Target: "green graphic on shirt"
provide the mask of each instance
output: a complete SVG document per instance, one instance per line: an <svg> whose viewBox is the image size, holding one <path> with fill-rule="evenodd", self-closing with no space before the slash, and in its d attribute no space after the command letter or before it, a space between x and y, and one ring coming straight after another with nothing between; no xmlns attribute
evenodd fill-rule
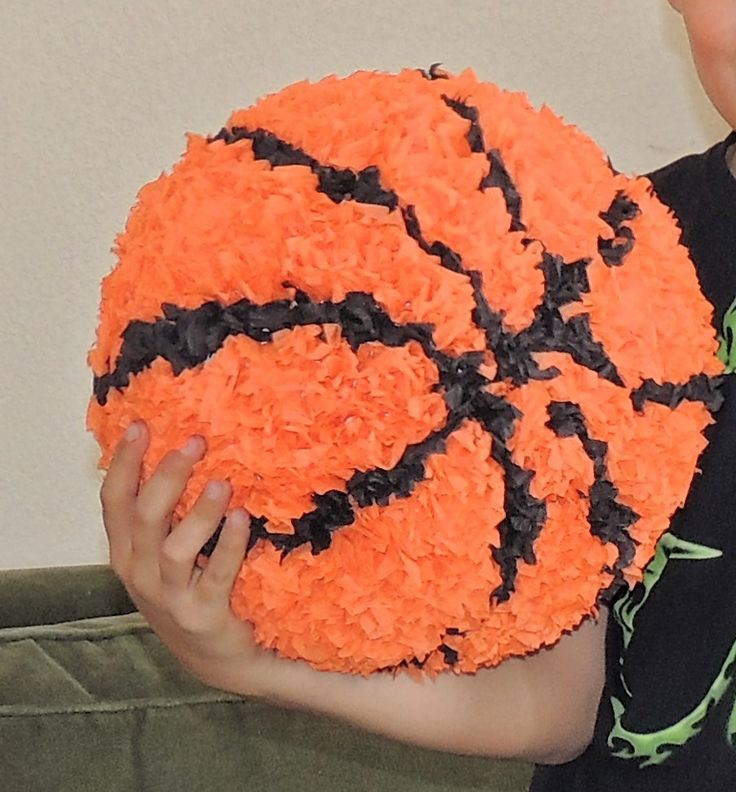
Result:
<svg viewBox="0 0 736 792"><path fill-rule="evenodd" d="M695 708L677 722L656 732L636 732L628 729L622 724L626 713L626 704L616 697L611 696L614 724L608 738L608 745L615 757L631 760L640 760L640 767L662 764L679 748L701 732L708 713L724 697L736 675L736 645L735 641L705 696ZM613 613L623 632L623 649L621 657L621 681L628 700L632 695L624 676L623 659L634 632L635 617L648 599L653 589L671 560L704 561L722 556L721 551L701 545L685 541L670 533L664 535L660 541L654 558L644 574L642 584L614 605ZM731 745L736 747L736 702L726 727L726 737Z"/></svg>
<svg viewBox="0 0 736 792"><path fill-rule="evenodd" d="M736 372L736 298L724 315L723 326L723 334L720 340L720 346L718 352L718 357L726 366L726 373L731 374Z"/></svg>

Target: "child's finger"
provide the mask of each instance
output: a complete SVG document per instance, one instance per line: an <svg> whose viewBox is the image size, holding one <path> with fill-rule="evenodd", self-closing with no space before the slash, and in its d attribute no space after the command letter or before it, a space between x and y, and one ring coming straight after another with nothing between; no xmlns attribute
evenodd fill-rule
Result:
<svg viewBox="0 0 736 792"><path fill-rule="evenodd" d="M130 424L115 451L100 491L104 525L108 538L111 560L115 567L117 559L129 555L131 547L131 531L134 520L135 503L139 485L142 461L148 442L148 434L146 426L143 422L137 421Z"/></svg>
<svg viewBox="0 0 736 792"><path fill-rule="evenodd" d="M172 514L181 497L194 465L203 456L206 446L203 438L196 436L191 438L180 450L167 452L149 479L142 487L137 499L137 512L139 519L133 534L133 549L136 554L151 556L158 555L161 543L169 532Z"/></svg>
<svg viewBox="0 0 736 792"><path fill-rule="evenodd" d="M227 604L236 578L244 560L245 552L250 531L250 519L247 513L242 509L236 509L228 517L224 525L216 546L210 557L204 570L196 582L197 589L207 598L215 600L220 599Z"/></svg>
<svg viewBox="0 0 736 792"><path fill-rule="evenodd" d="M162 583L174 587L185 587L190 583L194 567L200 548L213 533L225 512L231 493L230 484L222 481L210 481L188 514L166 538L161 545L159 564Z"/></svg>

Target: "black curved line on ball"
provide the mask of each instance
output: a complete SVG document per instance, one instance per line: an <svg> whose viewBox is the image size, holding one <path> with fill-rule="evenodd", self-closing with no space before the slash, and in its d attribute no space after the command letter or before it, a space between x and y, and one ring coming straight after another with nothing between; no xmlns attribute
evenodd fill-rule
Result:
<svg viewBox="0 0 736 792"><path fill-rule="evenodd" d="M485 152L485 146L483 134L479 121L479 112L477 108L450 97L442 93L441 97L445 104L464 119L470 121L470 125L466 137L471 151L476 153Z"/></svg>
<svg viewBox="0 0 736 792"><path fill-rule="evenodd" d="M261 128L252 131L243 127L234 127L230 130L224 128L213 138L209 142L224 140L227 145L246 139L251 141L255 159L267 160L273 167L289 165L300 165L309 167L319 180L319 191L325 194L336 203L340 203L344 200L353 200L362 203L386 206L393 211L398 206L398 196L392 191L383 189L379 182L379 169L374 166L368 167L357 173L349 169L344 169L323 165L301 149L295 147L268 131Z"/></svg>
<svg viewBox="0 0 736 792"><path fill-rule="evenodd" d="M479 188L483 191L490 188L497 188L501 190L508 213L511 219L509 231L514 232L527 230L521 219L522 207L522 199L506 167L499 149L492 149L486 152L483 132L480 122L480 114L478 108L458 99L454 99L443 93L442 99L454 112L471 123L466 136L471 151L475 153L485 153L490 165L489 173L482 179Z"/></svg>
<svg viewBox="0 0 736 792"><path fill-rule="evenodd" d="M514 463L509 449L494 438L492 445L492 457L501 465L505 472L504 505L505 516L498 526L501 542L499 547L491 546L492 557L500 568L502 583L490 594L500 602L508 601L511 592L515 591L515 582L519 559L530 565L536 563L534 544L542 530L547 518L547 510L545 502L534 497L529 490L535 473L523 468Z"/></svg>
<svg viewBox="0 0 736 792"><path fill-rule="evenodd" d="M346 491L333 490L311 496L316 508L291 521L294 527L294 534L269 532L264 521L252 537L252 544L258 539L265 539L282 552L282 559L298 547L309 543L315 556L330 547L334 530L351 525L356 520L355 505L362 508L376 504L386 506L391 496L404 499L410 496L418 483L424 479L426 474L426 461L432 454L444 452L446 439L456 430L465 418L462 409L449 414L444 426L433 432L424 440L419 443L409 445L395 467L389 470L377 468L366 471L356 471L347 483Z"/></svg>
<svg viewBox="0 0 736 792"><path fill-rule="evenodd" d="M314 302L303 292L296 290L294 299L282 299L259 305L245 298L226 306L212 300L195 309L187 309L166 303L162 305L164 316L149 322L133 319L122 334L123 343L113 371L93 379L94 394L99 404L105 405L110 388L123 389L129 385L130 375L139 373L150 366L156 358L162 358L169 362L175 375L200 364L220 349L229 336L244 335L258 342L270 342L276 332L298 326L336 324L342 328L343 334L353 350L365 342L378 341L389 347L403 346L411 341L417 341L429 358L444 364L451 359L438 352L432 338L432 326L418 323L396 324L369 293L350 292L342 302Z"/></svg>
<svg viewBox="0 0 736 792"><path fill-rule="evenodd" d="M498 527L502 542L499 548L492 547L491 551L500 568L502 583L490 594L500 602L507 600L514 589L518 561L521 557L528 563L534 563L533 543L541 531L546 518L546 504L530 495L529 486L534 474L515 464L504 442L513 435L513 424L521 413L504 399L484 391L476 390L451 410L443 427L433 432L422 442L409 445L395 467L389 470L378 468L365 471L356 471L347 483L346 492L334 491L312 496L317 508L293 521L294 534L270 533L261 525L257 538L266 539L286 555L303 544L310 542L314 555L330 547L332 531L353 523L355 516L351 500L361 509L372 505L387 506L391 497L405 498L411 495L415 486L426 477L426 462L431 455L445 452L447 438L467 419L476 420L492 437L492 456L503 469L505 518Z"/></svg>
<svg viewBox="0 0 736 792"><path fill-rule="evenodd" d="M480 182L480 189L499 188L502 192L507 210L511 218L510 231L515 232L528 230L521 219L522 207L522 199L506 167L500 152L497 148L487 152L487 158L490 164L489 174Z"/></svg>
<svg viewBox="0 0 736 792"><path fill-rule="evenodd" d="M594 340L588 314L580 315L564 323L559 310L564 304L581 300L581 293L590 291L587 273L589 258L570 264L545 251L542 264L545 280L544 296L531 327L514 337L514 346L541 351L567 352L579 364L597 371L600 376L623 388L624 383L602 345ZM577 405L567 403L555 408L555 425L564 431L570 429L571 410L576 409L577 433L587 454L594 464L595 480L589 496L591 507L589 517L592 533L605 541L613 541L619 551L619 558L614 570L614 580L601 597L615 593L624 582L622 571L634 558L635 545L627 530L639 517L632 509L615 501L618 491L607 478L605 459L608 444L589 438L582 413ZM719 388L723 378L694 375L686 384L665 383L659 384L649 378L630 394L636 411L642 411L645 401L654 401L675 408L684 400L701 402L713 413L722 406L724 397ZM636 239L633 230L625 224L642 214L639 205L623 191L618 191L607 211L600 212L600 216L615 232L612 240L598 239L598 251L607 266L620 266L634 247ZM511 221L511 230L527 230L521 219L521 197L498 151L493 149L488 155L492 169L480 188L495 187L501 188ZM478 111L456 101L447 105L479 128L474 137L483 137ZM568 423L561 419L566 410ZM608 165L612 172L616 173L609 159Z"/></svg>
<svg viewBox="0 0 736 792"><path fill-rule="evenodd" d="M477 395L474 401L473 417L492 437L491 456L501 467L504 472L504 517L498 525L500 545L490 547L491 553L500 570L502 582L490 595L499 602L506 601L514 590L519 559L530 565L536 563L534 544L542 530L547 518L546 503L531 494L530 486L535 474L517 465L505 443L511 436L514 422L521 414L515 407L499 396L483 391Z"/></svg>
<svg viewBox="0 0 736 792"><path fill-rule="evenodd" d="M491 435L497 458L504 471L507 514L500 531L505 538L504 546L500 551L502 584L491 594L503 602L514 589L517 556L528 558L532 555L528 542L535 539L542 527L546 510L544 504L529 495L528 489L533 473L524 471L513 463L503 442L513 435L513 424L519 416L519 411L503 399L478 389L472 391L466 388L465 395L450 412L443 427L434 431L423 441L408 446L396 466L389 470L377 468L366 471L356 471L347 483L345 492L335 490L312 496L317 508L293 521L294 534L267 532L265 521L254 527L249 548L260 538L270 542L283 553L282 558L303 544L310 543L314 555L330 547L332 532L355 521L354 503L360 508L376 505L387 506L391 497L405 498L411 496L415 486L426 477L426 462L431 455L445 452L447 438L466 420L476 420ZM462 373L457 377L453 371L446 383L446 400L457 382L464 386ZM532 527L528 518L530 506L537 508L538 524ZM463 373L473 369L460 359L458 367ZM488 382L478 375L478 388Z"/></svg>
<svg viewBox="0 0 736 792"><path fill-rule="evenodd" d="M541 370L528 349L518 342L518 337L504 327L502 313L492 310L483 291L483 278L481 272L466 269L459 254L440 241L436 241L431 244L424 238L414 205L400 208L407 233L426 254L439 258L442 267L456 273L466 276L470 281L473 291L475 306L471 314L472 322L484 332L486 339L486 346L494 354L498 369L496 381L510 379L516 384L522 384L531 379L546 379L556 376L559 372Z"/></svg>
<svg viewBox="0 0 736 792"><path fill-rule="evenodd" d="M610 267L622 265L626 256L631 252L635 243L635 236L631 227L623 224L632 220L641 214L640 206L623 191L618 191L607 211L601 212L599 216L610 226L614 233L614 239L598 238L598 250L605 264Z"/></svg>
<svg viewBox="0 0 736 792"><path fill-rule="evenodd" d="M352 524L356 517L353 503L362 508L374 505L387 506L392 495L398 498L409 498L416 486L426 475L426 462L431 455L444 452L447 438L465 421L464 410L456 410L449 415L444 426L433 432L424 440L419 443L409 445L395 467L389 470L377 468L366 471L356 471L347 483L346 492L332 490L326 493L313 495L315 509L292 521L294 534L280 534L263 531L260 537L266 539L282 552L282 559L296 548L309 542L315 555L331 546L331 535L335 530Z"/></svg>
<svg viewBox="0 0 736 792"><path fill-rule="evenodd" d="M664 405L674 410L684 401L701 402L712 412L718 412L724 401L724 395L719 389L723 381L723 377L710 377L704 373L700 373L691 377L686 383L682 384L667 382L661 384L652 379L645 379L640 387L631 391L632 404L637 412L642 412L646 403L650 401Z"/></svg>
<svg viewBox="0 0 736 792"><path fill-rule="evenodd" d="M608 444L604 441L598 440L590 437L585 418L579 405L574 402L564 402L550 402L547 408L549 420L546 424L559 437L578 437L586 454L593 464L594 474L594 481L590 488L588 495L589 506L588 519L591 534L605 543L613 543L619 551L619 557L614 567L604 570L612 573L619 580L623 580L623 570L634 561L637 542L630 536L629 528L641 518L633 509L617 500L619 492L608 476L607 465Z"/></svg>
<svg viewBox="0 0 736 792"><path fill-rule="evenodd" d="M485 329L489 348L495 353L498 370L497 379L510 379L516 384L522 384L530 379L550 378L561 373L555 368L542 371L532 356L534 352L554 351L569 354L576 363L597 372L599 376L621 387L625 385L602 345L594 339L588 315L580 315L565 321L560 313L561 306L581 300L581 294L590 291L587 269L590 259L569 263L545 250L540 264L544 277L544 293L531 325L515 336L504 329L501 314L491 309L482 291L483 280L480 273L463 270L460 258L451 262L453 270L465 272L471 279L477 308L473 319ZM532 496L529 487L534 474L515 466L506 445L493 439L492 455L505 471L505 518L498 527L501 537L500 547L492 547L492 554L502 573L503 584L492 594L500 601L506 600L513 589L519 558L530 564L535 563L534 543L546 518L546 504ZM510 220L510 232L527 231L522 219L522 199L498 149L492 149L486 153L490 164L489 174L481 182L479 189L497 188L501 190ZM484 141L478 109L458 100L449 101L442 96L448 106L471 124L467 135L471 151L478 151L478 141ZM602 218L615 224L614 232L618 232L622 225L638 207L620 194ZM595 493L596 507L591 516L597 529L608 491L602 478ZM620 252L621 261L633 246L633 232L629 238L630 246ZM417 222L415 230L406 225L410 235L419 236ZM421 239L423 249L433 252L426 240ZM588 437L586 452L591 448ZM619 557L624 554L619 546Z"/></svg>

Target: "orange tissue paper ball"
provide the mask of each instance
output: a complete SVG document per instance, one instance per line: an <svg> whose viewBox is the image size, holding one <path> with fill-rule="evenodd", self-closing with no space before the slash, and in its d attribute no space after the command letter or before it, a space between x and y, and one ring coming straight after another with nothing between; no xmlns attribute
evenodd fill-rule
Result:
<svg viewBox="0 0 736 792"><path fill-rule="evenodd" d="M236 615L252 624L258 644L321 669L366 675L380 671L432 676L447 671L466 674L551 645L590 616L616 591L638 581L674 511L683 504L719 400L717 345L712 316L672 213L655 198L649 180L618 174L598 145L545 107L536 111L524 96L478 80L471 69L455 76L436 67L391 74L366 71L292 85L234 114L214 137L189 135L186 152L172 170L144 187L116 244L117 264L103 282L97 339L88 357L95 381L87 421L102 449L100 467L106 468L128 422L143 418L151 429L142 478L149 477L164 454L199 433L208 443L174 516L184 517L209 478L229 479L233 492L230 508L243 507L253 516L250 540L230 601Z"/></svg>

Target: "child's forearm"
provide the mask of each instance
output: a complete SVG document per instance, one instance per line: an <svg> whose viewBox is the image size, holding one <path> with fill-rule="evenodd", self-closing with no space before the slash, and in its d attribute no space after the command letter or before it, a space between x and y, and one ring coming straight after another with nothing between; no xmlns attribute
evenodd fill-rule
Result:
<svg viewBox="0 0 736 792"><path fill-rule="evenodd" d="M528 740L524 726L530 719L529 691L524 681L523 661L509 661L499 668L472 675L444 674L433 680L418 681L404 674L377 673L368 677L315 670L305 662L284 659L273 653L264 653L256 663L220 673L208 668L205 681L212 685L245 695L253 695L281 706L325 714L391 738L438 750L460 753L502 756L519 756ZM503 718L493 719L482 717L482 701L486 694L493 697L491 708L504 714Z"/></svg>
<svg viewBox="0 0 736 792"><path fill-rule="evenodd" d="M444 674L433 680L417 681L406 675L375 674L369 678L315 670L305 662L286 660L265 651L255 664L225 670L218 676L209 669L209 683L246 695L255 695L282 706L318 712L389 737L436 750L551 763L567 761L583 751L589 740L600 695L604 622L590 622L555 647L525 659L508 660L495 669L485 669L473 675Z"/></svg>

